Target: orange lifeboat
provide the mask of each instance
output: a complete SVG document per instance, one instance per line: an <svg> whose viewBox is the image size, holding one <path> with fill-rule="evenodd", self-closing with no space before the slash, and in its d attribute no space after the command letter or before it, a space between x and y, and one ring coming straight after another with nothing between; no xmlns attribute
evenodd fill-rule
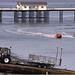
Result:
<svg viewBox="0 0 75 75"><path fill-rule="evenodd" d="M56 36L54 37L58 38L62 38L62 35L60 34L56 34Z"/></svg>
<svg viewBox="0 0 75 75"><path fill-rule="evenodd" d="M74 38L75 36L75 32L73 36Z"/></svg>

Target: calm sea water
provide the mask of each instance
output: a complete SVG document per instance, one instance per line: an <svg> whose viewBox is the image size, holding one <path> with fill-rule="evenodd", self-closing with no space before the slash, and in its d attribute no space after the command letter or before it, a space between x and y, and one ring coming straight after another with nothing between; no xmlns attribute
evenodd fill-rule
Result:
<svg viewBox="0 0 75 75"><path fill-rule="evenodd" d="M56 12L51 11L50 14L50 22L48 23L14 23L14 21L13 17L14 13L13 12L9 13L11 12L3 12L3 20L1 24L0 22L0 46L4 47L4 46L8 47L12 46L12 53L18 57L22 58L23 59L28 59L28 55L31 54L41 55L55 57L56 55L57 46L59 49L59 58L60 56L60 52L61 48L63 48L62 63L61 67L58 68L64 68L64 65L66 65L67 69L75 70L75 59L74 61L75 57L75 39L71 36L73 36L73 33L75 33L75 24L73 14L75 12L71 11L64 11L64 19L63 23L60 23L59 20L59 11L54 11ZM60 2L53 3L55 2L49 3L48 1L48 7L75 7L75 3L73 2L69 3L65 2L61 3L63 2L58 3ZM12 5L10 6L15 7L16 2L1 2L0 5ZM58 33L63 34L63 38L61 39L57 39L53 36Z"/></svg>

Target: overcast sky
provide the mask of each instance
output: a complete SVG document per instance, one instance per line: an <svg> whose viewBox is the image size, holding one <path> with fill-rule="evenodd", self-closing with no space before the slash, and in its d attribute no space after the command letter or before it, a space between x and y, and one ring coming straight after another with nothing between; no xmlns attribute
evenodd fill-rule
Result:
<svg viewBox="0 0 75 75"><path fill-rule="evenodd" d="M68 2L73 1L75 1L75 0L1 0L0 1L49 1L53 2L54 1L54 2L59 1L68 1L66 2L70 1Z"/></svg>

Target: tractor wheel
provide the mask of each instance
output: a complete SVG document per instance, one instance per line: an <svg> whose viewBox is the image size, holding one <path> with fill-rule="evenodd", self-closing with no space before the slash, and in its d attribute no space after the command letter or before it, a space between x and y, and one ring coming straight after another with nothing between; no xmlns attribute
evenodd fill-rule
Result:
<svg viewBox="0 0 75 75"><path fill-rule="evenodd" d="M10 59L7 57L5 57L3 61L6 65L7 64L10 63Z"/></svg>

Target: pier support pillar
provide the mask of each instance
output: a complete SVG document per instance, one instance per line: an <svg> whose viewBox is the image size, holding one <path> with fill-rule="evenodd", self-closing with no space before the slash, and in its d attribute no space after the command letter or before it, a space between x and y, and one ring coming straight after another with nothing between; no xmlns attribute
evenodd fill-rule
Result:
<svg viewBox="0 0 75 75"><path fill-rule="evenodd" d="M22 22L26 22L27 17L25 16L27 16L27 12L26 11L22 11Z"/></svg>
<svg viewBox="0 0 75 75"><path fill-rule="evenodd" d="M36 11L36 22L42 22L42 11Z"/></svg>
<svg viewBox="0 0 75 75"><path fill-rule="evenodd" d="M74 23L75 21L75 10L74 12Z"/></svg>
<svg viewBox="0 0 75 75"><path fill-rule="evenodd" d="M62 22L63 22L63 11L60 11L59 14L59 21Z"/></svg>
<svg viewBox="0 0 75 75"><path fill-rule="evenodd" d="M49 22L49 11L44 11L44 22Z"/></svg>
<svg viewBox="0 0 75 75"><path fill-rule="evenodd" d="M34 22L34 11L29 11L29 22Z"/></svg>
<svg viewBox="0 0 75 75"><path fill-rule="evenodd" d="M0 11L0 22L2 22L2 11Z"/></svg>
<svg viewBox="0 0 75 75"><path fill-rule="evenodd" d="M14 22L18 22L19 21L19 17L17 16L19 16L19 12L18 11L14 11Z"/></svg>

